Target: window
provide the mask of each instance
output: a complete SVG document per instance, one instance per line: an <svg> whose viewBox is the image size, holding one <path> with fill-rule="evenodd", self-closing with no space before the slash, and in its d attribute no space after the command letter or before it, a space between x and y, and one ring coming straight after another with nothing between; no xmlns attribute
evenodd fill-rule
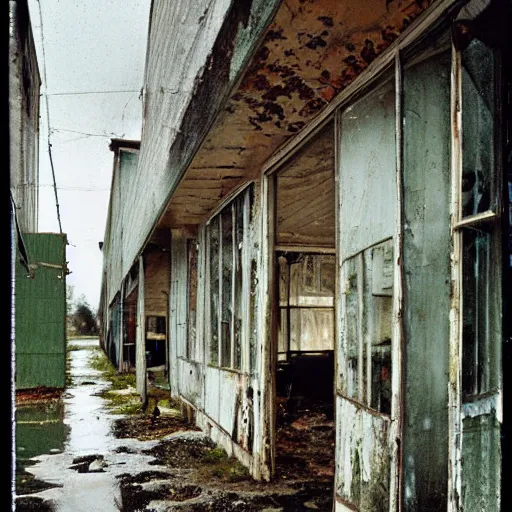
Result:
<svg viewBox="0 0 512 512"><path fill-rule="evenodd" d="M334 294L335 272L335 256L329 255L308 254L300 253L283 253L278 257L279 271L279 288L280 304L279 311L280 319L278 333L278 360L288 360L291 354L299 352L320 352L333 350L334 330Z"/></svg>
<svg viewBox="0 0 512 512"><path fill-rule="evenodd" d="M358 401L380 413L391 414L391 356L393 293L393 251L392 238L361 252L344 262L345 287L344 291L345 299L344 318L346 346L345 353L346 360L345 393L348 397Z"/></svg>
<svg viewBox="0 0 512 512"><path fill-rule="evenodd" d="M211 219L207 225L207 272L209 289L207 293L208 301L208 309L206 322L210 351L210 363L226 368L240 369L242 364L242 331L243 273L251 270L243 268L244 240L244 231L249 224L252 192L250 187L238 196L234 201L222 209L220 213Z"/></svg>
<svg viewBox="0 0 512 512"><path fill-rule="evenodd" d="M393 306L393 237L396 219L396 186L395 89L394 80L388 79L344 110L340 116L340 148L339 152L340 170L340 242L342 265L340 274L342 297L341 314L342 344L338 359L340 394L380 413L391 414L391 378L392 374L391 353Z"/></svg>
<svg viewBox="0 0 512 512"><path fill-rule="evenodd" d="M488 392L497 386L495 369L498 362L498 346L500 338L499 263L498 191L496 166L495 127L496 110L495 75L495 56L493 51L475 38L460 55L462 131L462 175L460 181L460 206L458 230L461 234L462 256L462 337L463 343L462 386L463 396L470 397Z"/></svg>
<svg viewBox="0 0 512 512"><path fill-rule="evenodd" d="M193 360L196 356L196 329L197 307L198 278L197 257L197 240L193 239L187 241L188 269L188 302L188 332L186 348L186 357Z"/></svg>

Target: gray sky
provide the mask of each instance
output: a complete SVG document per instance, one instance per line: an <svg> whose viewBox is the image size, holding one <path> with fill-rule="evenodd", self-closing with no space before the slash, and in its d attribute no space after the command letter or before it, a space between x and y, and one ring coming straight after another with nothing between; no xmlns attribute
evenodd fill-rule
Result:
<svg viewBox="0 0 512 512"><path fill-rule="evenodd" d="M101 283L102 255L97 243L103 240L109 197L113 160L113 154L108 147L111 137L139 139L141 124L141 103L139 96L143 81L150 0L39 0L28 0L42 83L40 117L40 162L39 232L59 232L52 176L48 153L46 93L49 103L50 133L62 228L68 236L67 257L71 273L67 279L68 284L73 285L75 298L83 294L94 309L98 307ZM42 38L40 8L42 15Z"/></svg>

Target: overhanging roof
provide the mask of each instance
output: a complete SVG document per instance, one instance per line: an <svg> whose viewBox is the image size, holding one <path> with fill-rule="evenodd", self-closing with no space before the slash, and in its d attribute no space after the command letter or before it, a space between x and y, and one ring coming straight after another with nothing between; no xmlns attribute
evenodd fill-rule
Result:
<svg viewBox="0 0 512 512"><path fill-rule="evenodd" d="M381 52L391 44L406 27L432 3L428 1L370 0L366 2L354 2L350 0L288 0L281 4L261 43L255 52L238 85L230 94L175 190L157 227L179 227L198 224L205 220L222 199L242 183L258 175L263 164L286 141L297 134L374 60ZM197 112L203 106L196 104L191 107ZM186 118L183 123L185 138L187 122Z"/></svg>

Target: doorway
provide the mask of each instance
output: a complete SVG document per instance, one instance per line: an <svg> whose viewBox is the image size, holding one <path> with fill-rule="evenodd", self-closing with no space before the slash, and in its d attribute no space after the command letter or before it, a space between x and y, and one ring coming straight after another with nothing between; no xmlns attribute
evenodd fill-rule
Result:
<svg viewBox="0 0 512 512"><path fill-rule="evenodd" d="M273 311L273 370L275 379L274 457L274 475L276 479L317 481L329 487L333 485L335 432L334 413L334 336L336 264L335 235L334 160L334 126L330 123L272 175L274 200L274 284L275 296Z"/></svg>

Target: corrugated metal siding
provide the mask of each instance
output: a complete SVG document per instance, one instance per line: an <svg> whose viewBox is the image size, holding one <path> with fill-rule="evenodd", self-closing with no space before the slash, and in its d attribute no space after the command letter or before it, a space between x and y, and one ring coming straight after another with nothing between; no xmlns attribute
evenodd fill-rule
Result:
<svg viewBox="0 0 512 512"><path fill-rule="evenodd" d="M27 278L27 270L17 261L16 266L16 309L15 313L16 329L15 337L16 353L16 389L42 386L63 388L65 385L66 276L64 269L39 266L35 270L33 279ZM57 265L66 265L66 235L46 233L24 235L32 263L42 262Z"/></svg>

